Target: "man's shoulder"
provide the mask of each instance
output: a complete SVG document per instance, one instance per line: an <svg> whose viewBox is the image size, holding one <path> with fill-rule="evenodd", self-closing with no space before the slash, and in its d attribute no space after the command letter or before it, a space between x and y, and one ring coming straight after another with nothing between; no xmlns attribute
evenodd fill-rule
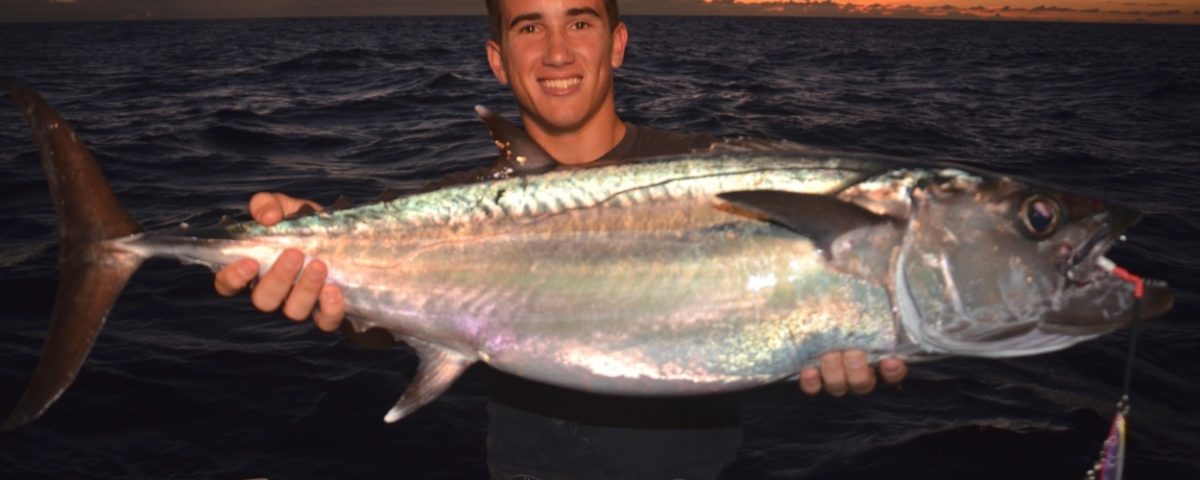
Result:
<svg viewBox="0 0 1200 480"><path fill-rule="evenodd" d="M635 125L627 123L625 136L617 146L602 158L602 160L619 160L670 155L677 155L706 150L719 139L709 133L688 133Z"/></svg>

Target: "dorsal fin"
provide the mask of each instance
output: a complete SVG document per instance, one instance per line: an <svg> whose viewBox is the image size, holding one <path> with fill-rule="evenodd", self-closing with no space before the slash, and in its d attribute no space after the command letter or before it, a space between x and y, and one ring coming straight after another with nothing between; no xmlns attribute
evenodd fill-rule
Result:
<svg viewBox="0 0 1200 480"><path fill-rule="evenodd" d="M493 165L453 173L430 181L418 188L416 192L427 192L453 186L506 178L516 175L528 175L544 173L561 166L546 152L523 130L511 122L480 105L476 105L476 111L480 119L485 123L493 140L499 151L499 158Z"/></svg>
<svg viewBox="0 0 1200 480"><path fill-rule="evenodd" d="M840 235L854 229L887 221L890 217L875 214L857 204L845 202L826 195L770 190L725 191L716 196L739 209L744 210L755 216L784 227L810 239L823 250L828 251L831 243Z"/></svg>
<svg viewBox="0 0 1200 480"><path fill-rule="evenodd" d="M520 174L530 174L546 172L557 167L558 163L533 140L525 131L506 119L492 112L481 105L477 105L475 109L479 117L486 125L493 140L500 152L500 157L495 167L497 169L507 168L511 173Z"/></svg>

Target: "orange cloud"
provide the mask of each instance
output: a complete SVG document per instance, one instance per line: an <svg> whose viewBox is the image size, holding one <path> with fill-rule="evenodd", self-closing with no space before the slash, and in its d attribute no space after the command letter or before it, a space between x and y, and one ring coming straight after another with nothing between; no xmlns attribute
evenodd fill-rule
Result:
<svg viewBox="0 0 1200 480"><path fill-rule="evenodd" d="M1139 22L1200 24L1200 0L1188 0L1173 2L1120 2L1109 0L1088 0L1082 1L1060 0L1058 4L1048 3L1044 0L1011 0L995 4L989 4L968 0L877 0L869 4L829 0L703 0L709 8L730 14L749 14L807 16L972 19L987 20L1024 20L1102 22Z"/></svg>

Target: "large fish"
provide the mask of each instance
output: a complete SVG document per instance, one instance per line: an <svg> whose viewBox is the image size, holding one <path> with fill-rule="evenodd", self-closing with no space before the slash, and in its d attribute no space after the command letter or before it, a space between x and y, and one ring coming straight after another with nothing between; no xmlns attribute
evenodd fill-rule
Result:
<svg viewBox="0 0 1200 480"><path fill-rule="evenodd" d="M37 95L7 79L2 82L32 125L60 223L62 277L43 354L30 385L4 426L13 429L38 417L72 382L122 285L146 257L166 256L215 268L246 256L270 266L284 248L295 247L329 265L329 281L343 289L349 321L359 333L381 329L412 347L422 359L416 377L384 420L395 421L440 395L472 362L481 361L516 375L580 390L629 395L689 395L742 389L792 377L830 350L861 348L874 360L891 356L913 361L954 355L1005 357L1057 350L1117 329L1132 320L1133 286L1107 273L1102 255L1139 216L1131 210L1006 177L941 166L924 166L870 157L802 151L717 153L531 174L548 166L543 156L507 151L507 167L486 178L360 207L308 215L268 227L250 223L182 232L144 233L117 201L96 164L64 120ZM1160 285L1147 290L1142 315L1155 317L1170 308L1171 294ZM499 146L525 148L533 143L508 124L492 128Z"/></svg>

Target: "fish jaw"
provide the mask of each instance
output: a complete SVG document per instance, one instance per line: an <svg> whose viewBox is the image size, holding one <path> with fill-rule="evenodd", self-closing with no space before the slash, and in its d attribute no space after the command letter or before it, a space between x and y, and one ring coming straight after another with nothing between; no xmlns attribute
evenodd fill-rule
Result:
<svg viewBox="0 0 1200 480"><path fill-rule="evenodd" d="M1134 321L1154 319L1163 315L1173 307L1173 295L1163 282L1145 280L1130 273L1104 256L1124 238L1124 233L1141 219L1140 213L1121 206L1108 206L1106 212L1095 214L1092 220L1096 225L1094 234L1074 248L1060 263L1059 269L1062 274L1061 288L1056 295L1053 311L1046 315L1042 328L1049 331L1084 335L1108 333Z"/></svg>

